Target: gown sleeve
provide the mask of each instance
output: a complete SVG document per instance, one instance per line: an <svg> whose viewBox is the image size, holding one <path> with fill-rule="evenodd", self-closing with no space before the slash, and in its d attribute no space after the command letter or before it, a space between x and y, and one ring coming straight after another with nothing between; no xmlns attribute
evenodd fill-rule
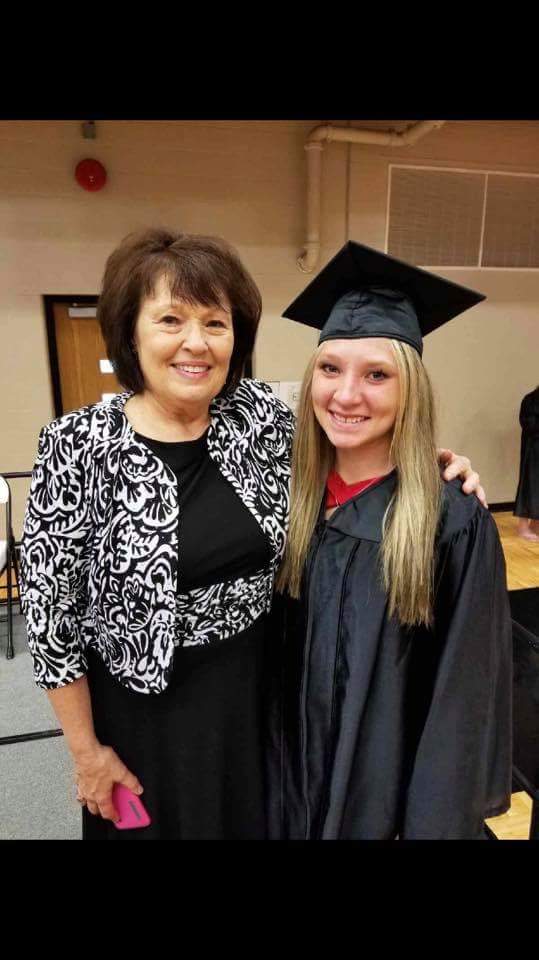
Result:
<svg viewBox="0 0 539 960"><path fill-rule="evenodd" d="M81 621L86 605L90 536L90 524L85 464L80 449L74 450L73 432L62 428L58 421L42 429L26 508L21 545L21 603L26 622L27 636L34 667L34 678L37 685L46 689L61 687L86 673L87 665L81 641Z"/></svg>
<svg viewBox="0 0 539 960"><path fill-rule="evenodd" d="M438 657L429 706L416 753L405 804L402 839L482 839L484 819L504 813L510 807L512 742L512 636L504 557L496 526L491 514L475 501L473 515L464 526L442 534L438 556L434 630L424 641L437 643Z"/></svg>

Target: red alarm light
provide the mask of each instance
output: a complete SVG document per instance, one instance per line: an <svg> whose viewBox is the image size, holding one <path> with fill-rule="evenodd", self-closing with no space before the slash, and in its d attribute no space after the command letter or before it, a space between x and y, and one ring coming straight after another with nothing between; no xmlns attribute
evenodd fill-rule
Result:
<svg viewBox="0 0 539 960"><path fill-rule="evenodd" d="M107 178L107 173L105 168L98 160L87 158L78 163L75 170L75 177L80 186L87 190L92 192L100 190L105 185Z"/></svg>

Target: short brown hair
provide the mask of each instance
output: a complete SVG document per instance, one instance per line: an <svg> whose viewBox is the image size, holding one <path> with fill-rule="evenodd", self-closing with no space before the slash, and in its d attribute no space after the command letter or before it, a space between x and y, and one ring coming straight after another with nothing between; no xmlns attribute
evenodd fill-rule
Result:
<svg viewBox="0 0 539 960"><path fill-rule="evenodd" d="M157 280L165 274L170 286L172 297L207 306L221 306L224 294L231 305L234 334L234 346L224 390L233 390L241 378L246 360L253 349L262 308L260 292L233 248L222 238L176 232L165 229L148 229L128 235L112 253L106 263L97 311L97 315L110 359L118 379L126 388L137 393L144 389L144 380L137 356L132 347L136 321L142 300L153 293Z"/></svg>

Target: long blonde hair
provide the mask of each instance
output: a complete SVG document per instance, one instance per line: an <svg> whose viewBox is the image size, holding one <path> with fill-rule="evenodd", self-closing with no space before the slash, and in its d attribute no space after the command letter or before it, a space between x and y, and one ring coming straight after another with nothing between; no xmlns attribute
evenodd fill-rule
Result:
<svg viewBox="0 0 539 960"><path fill-rule="evenodd" d="M402 625L431 624L435 540L440 511L442 486L436 455L434 399L429 377L417 351L404 342L391 340L399 378L399 402L390 451L390 459L398 471L397 489L384 515L381 551L381 571L388 598L388 615L396 614ZM277 580L278 589L298 598L307 553L317 520L328 475L334 464L335 450L316 419L311 398L312 381L318 353L318 349L309 361L303 380L294 442L292 463L290 524L286 552Z"/></svg>

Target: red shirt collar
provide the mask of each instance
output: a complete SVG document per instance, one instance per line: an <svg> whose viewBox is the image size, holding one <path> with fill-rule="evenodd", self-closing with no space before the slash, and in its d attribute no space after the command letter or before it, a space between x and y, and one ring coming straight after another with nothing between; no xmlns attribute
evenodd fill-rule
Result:
<svg viewBox="0 0 539 960"><path fill-rule="evenodd" d="M345 483L338 473L333 470L328 475L326 487L326 509L340 506L382 478L377 477L350 484Z"/></svg>

